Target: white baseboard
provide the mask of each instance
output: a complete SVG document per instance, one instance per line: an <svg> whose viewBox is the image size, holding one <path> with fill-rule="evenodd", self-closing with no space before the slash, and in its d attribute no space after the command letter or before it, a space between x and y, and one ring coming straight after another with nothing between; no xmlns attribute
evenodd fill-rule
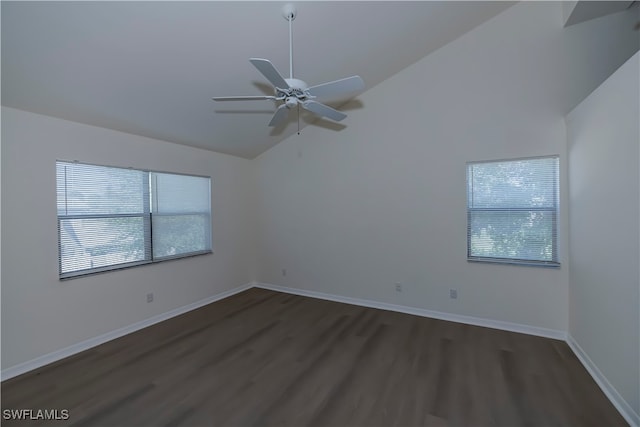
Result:
<svg viewBox="0 0 640 427"><path fill-rule="evenodd" d="M567 343L585 368L607 397L625 419L629 423L631 427L640 427L640 417L613 386L572 336L568 334L567 339Z"/></svg>
<svg viewBox="0 0 640 427"><path fill-rule="evenodd" d="M361 306L386 310L443 320L515 332L544 337L562 340L566 340L566 332L560 330L556 330L515 323L475 317L442 312L375 301L357 298L348 297L276 285L265 283L255 283L255 287L304 296Z"/></svg>
<svg viewBox="0 0 640 427"><path fill-rule="evenodd" d="M161 314L152 317L125 327L80 342L67 347L5 369L0 372L1 382L30 371L57 361L94 347L104 343L131 333L171 318L177 316L254 287L254 283L249 283L232 289Z"/></svg>

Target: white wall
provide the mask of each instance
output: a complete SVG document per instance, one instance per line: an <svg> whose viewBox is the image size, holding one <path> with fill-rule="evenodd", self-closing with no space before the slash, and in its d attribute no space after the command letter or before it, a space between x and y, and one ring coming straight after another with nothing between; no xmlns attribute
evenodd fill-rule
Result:
<svg viewBox="0 0 640 427"><path fill-rule="evenodd" d="M563 116L548 108L557 98L563 79L562 7L560 3L522 3L513 7L358 97L364 108L350 110L343 129L309 126L257 158L259 238L259 281L341 295L563 331L567 329L568 313L566 138ZM466 259L466 161L508 158L560 154L561 174L560 269L468 263ZM449 300L449 288L458 289L458 300ZM393 283L402 282L405 292L396 294Z"/></svg>
<svg viewBox="0 0 640 427"><path fill-rule="evenodd" d="M203 299L251 281L253 269L253 222L251 205L255 198L251 167L251 161L234 157L43 116L3 107L2 118L2 370L80 342ZM213 254L156 264L66 281L58 281L55 170L55 159L76 160L84 162L212 176L212 208ZM155 293L155 302L148 304L145 297L148 292Z"/></svg>
<svg viewBox="0 0 640 427"><path fill-rule="evenodd" d="M570 194L570 260L571 268L569 333L599 370L623 398L635 413L636 423L640 422L640 262L640 132L639 128L640 106L640 54L636 54L574 110L567 116Z"/></svg>

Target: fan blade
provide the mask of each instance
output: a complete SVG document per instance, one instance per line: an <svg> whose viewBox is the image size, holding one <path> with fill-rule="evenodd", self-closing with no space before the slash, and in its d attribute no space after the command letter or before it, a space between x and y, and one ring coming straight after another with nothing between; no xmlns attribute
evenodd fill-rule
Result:
<svg viewBox="0 0 640 427"><path fill-rule="evenodd" d="M268 126L273 127L277 126L279 124L286 118L287 114L287 108L286 104L281 104L278 108L274 114Z"/></svg>
<svg viewBox="0 0 640 427"><path fill-rule="evenodd" d="M289 89L290 87L288 83L284 79L274 66L269 60L257 58L251 58L250 61L276 88L285 89Z"/></svg>
<svg viewBox="0 0 640 427"><path fill-rule="evenodd" d="M304 108L312 112L321 116L329 118L336 121L340 121L347 117L347 115L328 106L318 102L311 100L307 100L302 103L303 107Z"/></svg>
<svg viewBox="0 0 640 427"><path fill-rule="evenodd" d="M346 78L313 86L307 89L312 96L321 97L337 95L345 93L361 91L365 88L364 82L361 77L356 75Z"/></svg>
<svg viewBox="0 0 640 427"><path fill-rule="evenodd" d="M231 101L252 100L276 100L276 96L237 96L233 97L213 97L212 99L215 101Z"/></svg>

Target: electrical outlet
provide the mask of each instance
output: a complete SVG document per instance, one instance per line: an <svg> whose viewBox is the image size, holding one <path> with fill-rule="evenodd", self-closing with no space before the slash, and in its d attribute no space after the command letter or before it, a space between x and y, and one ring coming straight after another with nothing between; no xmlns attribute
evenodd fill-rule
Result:
<svg viewBox="0 0 640 427"><path fill-rule="evenodd" d="M458 297L458 293L456 289L450 289L450 298L453 299L457 299Z"/></svg>
<svg viewBox="0 0 640 427"><path fill-rule="evenodd" d="M152 293L148 293L147 296L147 303L149 303L153 302L154 298L154 294Z"/></svg>
<svg viewBox="0 0 640 427"><path fill-rule="evenodd" d="M287 270L286 269L282 269L282 276L285 277L286 277L287 273Z"/></svg>
<svg viewBox="0 0 640 427"><path fill-rule="evenodd" d="M395 288L396 292L402 292L402 284L400 283L395 283Z"/></svg>

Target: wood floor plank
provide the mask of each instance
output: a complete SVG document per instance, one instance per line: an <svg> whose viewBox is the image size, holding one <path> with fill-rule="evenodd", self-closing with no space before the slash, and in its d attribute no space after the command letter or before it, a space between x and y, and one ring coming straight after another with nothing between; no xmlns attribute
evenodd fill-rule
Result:
<svg viewBox="0 0 640 427"><path fill-rule="evenodd" d="M561 341L292 295L254 288L99 346L2 383L2 409L68 409L69 420L3 420L2 426L293 426L622 426L627 425L566 344Z"/></svg>

